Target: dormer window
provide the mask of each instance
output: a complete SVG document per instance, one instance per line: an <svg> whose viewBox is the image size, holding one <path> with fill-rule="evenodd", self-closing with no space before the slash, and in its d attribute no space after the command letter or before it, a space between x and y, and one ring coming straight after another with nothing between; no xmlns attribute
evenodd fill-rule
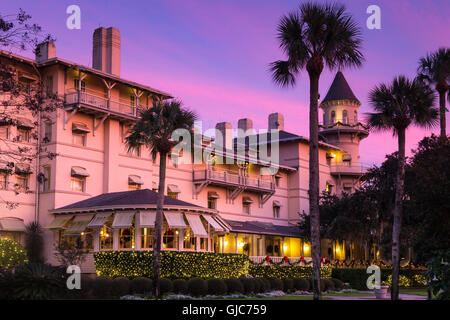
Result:
<svg viewBox="0 0 450 320"><path fill-rule="evenodd" d="M335 111L331 111L330 117L330 121L333 125L336 121L336 113Z"/></svg>

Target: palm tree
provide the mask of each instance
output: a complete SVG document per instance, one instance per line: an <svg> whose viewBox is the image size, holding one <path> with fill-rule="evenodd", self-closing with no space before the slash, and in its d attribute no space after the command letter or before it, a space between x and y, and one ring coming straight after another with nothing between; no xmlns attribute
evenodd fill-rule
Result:
<svg viewBox="0 0 450 320"><path fill-rule="evenodd" d="M439 95L440 105L440 127L441 131L440 136L442 138L446 137L446 120L445 116L446 108L446 94L449 90L450 80L450 48L441 48L437 51L429 54L425 57L422 57L419 61L418 73L420 78L430 84L434 84L435 88ZM450 100L450 93L447 98Z"/></svg>
<svg viewBox="0 0 450 320"><path fill-rule="evenodd" d="M438 110L433 107L435 97L431 88L418 79L411 81L404 76L400 76L393 79L393 83L388 85L382 84L372 89L369 95L369 101L376 113L368 113L368 122L372 129L378 131L393 131L393 135L398 137L398 164L395 183L395 192L394 215L392 231L392 279L391 300L398 300L398 281L400 265L400 237L402 225L402 204L404 193L405 153L405 134L408 127L413 124L420 127L430 128L437 124Z"/></svg>
<svg viewBox="0 0 450 320"><path fill-rule="evenodd" d="M154 288L155 298L160 299L160 284L161 250L163 218L164 194L165 186L166 164L167 157L170 153L175 143L171 140L171 136L174 130L179 129L184 129L191 130L195 121L198 117L194 112L184 108L181 102L176 100L166 102L157 102L151 109L143 110L140 114L140 118L130 130L130 133L126 139L129 150L135 149L142 145L144 145L150 149L152 157L155 160L158 154L160 163L159 172L159 184L158 191L154 238L153 259Z"/></svg>
<svg viewBox="0 0 450 320"><path fill-rule="evenodd" d="M310 101L309 184L309 206L311 218L311 236L314 271L313 275L314 299L320 299L320 245L319 222L319 172L318 149L318 113L319 79L325 65L330 69L352 66L360 66L363 59L362 54L359 50L361 41L359 28L350 15L345 12L345 7L341 5L320 4L310 2L300 5L299 10L282 17L278 27L278 36L280 47L287 56L287 60L279 60L270 64L270 69L274 83L284 87L296 85L296 78L303 68L308 72L310 83Z"/></svg>

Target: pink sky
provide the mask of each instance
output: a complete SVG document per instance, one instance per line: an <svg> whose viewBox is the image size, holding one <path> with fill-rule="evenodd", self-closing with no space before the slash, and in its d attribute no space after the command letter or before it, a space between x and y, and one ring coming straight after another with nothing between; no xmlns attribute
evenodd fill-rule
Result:
<svg viewBox="0 0 450 320"><path fill-rule="evenodd" d="M275 86L267 69L270 62L283 57L276 40L276 26L281 16L295 9L300 1L226 0L195 0L135 1L67 1L63 0L43 1L17 1L0 2L0 14L13 13L22 8L33 16L33 20L56 37L57 56L91 66L92 44L92 32L99 26L114 26L120 30L122 38L122 77L166 91L179 98L189 107L197 111L204 122L203 128L214 127L216 122L227 121L237 128L237 119L248 117L252 119L256 128L267 128L267 115L272 112L284 113L286 131L308 136L309 81L306 73L302 73L295 88L285 89ZM362 103L360 114L371 111L367 99L369 90L381 82L391 81L395 75L404 74L412 78L415 74L418 59L428 52L450 44L449 17L450 1L406 1L402 0L386 1L342 1L360 25L363 33L363 50L366 60L361 69L342 70L355 94ZM389 134L373 133L360 144L361 162L368 164L381 163L385 155L396 150L398 141ZM68 30L65 23L67 18L66 7L75 3L81 7L82 21L81 30ZM367 17L366 8L374 3L381 8L381 30L369 30L365 27ZM408 131L407 150L416 147L418 141L424 136L439 132L438 127L432 131L413 128ZM320 95L324 97L336 72L323 72L320 83ZM450 127L449 115L446 126Z"/></svg>

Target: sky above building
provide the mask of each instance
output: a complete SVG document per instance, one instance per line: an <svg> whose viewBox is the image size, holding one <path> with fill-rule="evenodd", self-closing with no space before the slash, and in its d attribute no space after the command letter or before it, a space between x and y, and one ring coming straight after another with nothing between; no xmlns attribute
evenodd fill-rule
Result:
<svg viewBox="0 0 450 320"><path fill-rule="evenodd" d="M284 58L276 38L277 24L282 16L298 8L300 2L296 0L211 0L81 1L26 1L16 0L0 2L0 15L15 13L20 7L33 16L33 21L39 24L56 38L56 52L59 57L92 67L92 36L94 29L101 26L119 28L121 35L121 76L128 79L165 91L182 100L186 106L196 111L203 122L203 129L214 127L217 122L228 121L236 128L238 119L246 117L252 119L256 129L266 129L268 113L279 112L285 116L285 130L308 137L309 127L309 81L307 73L303 72L294 88L279 88L272 82L268 66L270 62ZM419 58L441 47L450 47L450 2L445 0L385 1L348 0L342 2L362 29L364 62L360 69L342 70L357 97L362 103L360 114L372 111L368 101L368 94L373 87L383 82L391 82L394 77L402 74L411 78L415 76ZM386 155L397 150L397 139L389 133L373 133L361 143L360 152L361 162L368 165L381 163ZM407 133L407 152L414 148L423 137L440 131L437 127L431 131L412 127ZM81 8L81 29L69 30L66 26L67 15L66 8L74 3ZM378 5L381 10L381 30L369 30L366 26L366 21L370 14L365 13L369 5ZM324 70L320 80L320 95L324 98L336 71ZM32 53L15 51L20 54L31 57ZM450 128L450 117L447 113L447 127Z"/></svg>

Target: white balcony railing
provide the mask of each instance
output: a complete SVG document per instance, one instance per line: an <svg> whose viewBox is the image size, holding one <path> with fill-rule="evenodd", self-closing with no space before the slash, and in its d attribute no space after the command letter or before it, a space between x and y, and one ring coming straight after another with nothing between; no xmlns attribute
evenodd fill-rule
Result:
<svg viewBox="0 0 450 320"><path fill-rule="evenodd" d="M266 261L266 257L268 256L249 256L249 258L252 262L257 263L262 263ZM276 256L270 256L270 260L275 263L279 263L283 261L284 261L284 257ZM301 257L288 257L288 261L291 263L292 263L298 262L299 266L301 263L300 261ZM304 261L309 263L312 259L311 257L304 257Z"/></svg>
<svg viewBox="0 0 450 320"><path fill-rule="evenodd" d="M65 94L65 104L71 104L80 103L92 106L97 108L114 111L125 114L136 116L137 108L131 105L101 97L90 93L82 92L73 92Z"/></svg>
<svg viewBox="0 0 450 320"><path fill-rule="evenodd" d="M333 175L333 173L338 174L361 174L361 175L366 173L369 167L359 164L352 164L344 162L334 164L330 165L330 171Z"/></svg>
<svg viewBox="0 0 450 320"><path fill-rule="evenodd" d="M368 131L369 130L368 126L357 119L353 119L347 118L349 119L336 119L330 122L326 123L319 123L319 127L321 131L331 130L338 129L353 129L357 130Z"/></svg>
<svg viewBox="0 0 450 320"><path fill-rule="evenodd" d="M245 187L251 189L265 190L270 191L274 190L274 183L270 180L267 179L253 178L241 176L236 173L231 173L227 171L219 171L208 169L202 170L195 170L193 174L193 178L194 182L203 182L201 181L217 182L223 184L235 185Z"/></svg>

